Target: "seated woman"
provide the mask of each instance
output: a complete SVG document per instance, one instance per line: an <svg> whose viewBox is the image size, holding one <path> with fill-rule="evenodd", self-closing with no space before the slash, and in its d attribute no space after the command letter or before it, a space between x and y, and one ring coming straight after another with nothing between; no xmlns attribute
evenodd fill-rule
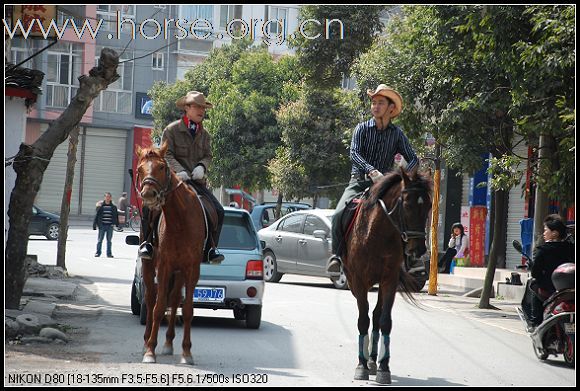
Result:
<svg viewBox="0 0 580 391"><path fill-rule="evenodd" d="M534 252L531 274L535 281L533 289L537 295L533 295L529 298L531 306L530 321L534 327L538 325L542 322L543 301L550 297L556 290L552 282L552 274L557 267L564 263L570 262L574 262L574 245L569 241L565 240L567 236L567 229L565 224L560 216L556 214L550 214L544 220L544 227L543 236L545 243L537 246Z"/></svg>
<svg viewBox="0 0 580 391"><path fill-rule="evenodd" d="M453 259L463 258L467 255L469 247L469 238L467 234L465 234L463 225L460 223L455 223L452 227L452 232L450 240L448 244L448 248L445 254L438 263L439 267L439 272L449 274L450 272L450 266Z"/></svg>

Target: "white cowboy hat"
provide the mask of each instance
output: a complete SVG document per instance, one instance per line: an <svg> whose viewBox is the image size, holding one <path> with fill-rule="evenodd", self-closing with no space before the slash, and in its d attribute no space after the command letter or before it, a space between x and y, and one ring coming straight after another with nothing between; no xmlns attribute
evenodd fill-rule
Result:
<svg viewBox="0 0 580 391"><path fill-rule="evenodd" d="M403 100L400 94L395 90L389 87L384 84L380 84L374 91L370 89L367 90L367 93L371 98L377 95L385 96L391 100L395 105L395 109L392 116L394 118L400 114L403 109Z"/></svg>
<svg viewBox="0 0 580 391"><path fill-rule="evenodd" d="M208 108L212 108L214 106L210 102L206 101L204 94L200 92L196 91L189 91L185 96L181 98L176 101L176 105L179 109L184 110L186 105L194 103L200 106Z"/></svg>

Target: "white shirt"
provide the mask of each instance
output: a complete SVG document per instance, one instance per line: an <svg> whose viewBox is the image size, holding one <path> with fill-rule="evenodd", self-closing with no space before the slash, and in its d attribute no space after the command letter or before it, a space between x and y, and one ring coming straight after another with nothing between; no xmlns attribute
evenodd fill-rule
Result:
<svg viewBox="0 0 580 391"><path fill-rule="evenodd" d="M450 239L448 246L450 248L454 248L457 250L457 254L454 258L463 258L465 250L469 247L469 240L468 236L465 234L462 236L458 236Z"/></svg>

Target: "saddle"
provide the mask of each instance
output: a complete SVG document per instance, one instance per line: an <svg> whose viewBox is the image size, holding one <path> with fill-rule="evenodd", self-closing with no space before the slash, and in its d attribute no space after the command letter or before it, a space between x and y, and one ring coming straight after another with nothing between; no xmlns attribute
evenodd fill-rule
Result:
<svg viewBox="0 0 580 391"><path fill-rule="evenodd" d="M206 238L214 248L215 246L214 239L217 235L218 215L213 203L206 197L204 197L202 191L198 190L197 185L194 181L188 180L186 183L189 187L195 191L202 205L206 221L205 228L206 226ZM151 242L155 247L158 242L158 236L162 213L155 213L150 210L152 222Z"/></svg>
<svg viewBox="0 0 580 391"><path fill-rule="evenodd" d="M367 197L369 188L363 192L359 193L350 201L346 205L341 216L339 229L340 233L339 237L341 241L338 248L338 256L343 256L345 247L344 245L353 228L355 220L359 210L362 203Z"/></svg>

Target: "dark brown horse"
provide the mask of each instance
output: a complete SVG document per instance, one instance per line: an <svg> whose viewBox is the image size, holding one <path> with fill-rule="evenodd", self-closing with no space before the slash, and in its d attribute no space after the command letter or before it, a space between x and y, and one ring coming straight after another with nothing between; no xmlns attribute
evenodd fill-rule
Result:
<svg viewBox="0 0 580 391"><path fill-rule="evenodd" d="M159 327L167 309L168 293L171 312L162 354L173 354L173 340L175 336L175 326L176 310L181 300L181 289L185 283L185 300L183 306L183 338L181 363L192 364L190 330L193 313L193 303L194 289L200 274L200 265L203 255L204 242L206 238L206 223L200 200L191 188L179 180L171 170L165 156L168 146L164 144L161 149L150 148L142 149L138 147L136 152L139 158L137 170L137 184L140 180L140 194L144 204L152 210L162 210L158 233L158 239L154 245L154 260L142 260L142 272L145 288L145 299L147 311L146 326L144 337L145 342L143 363L155 363L155 352ZM157 275L157 285L154 283Z"/></svg>
<svg viewBox="0 0 580 391"><path fill-rule="evenodd" d="M401 269L403 261L404 253L418 257L426 252L425 237L425 225L431 206L431 181L417 173L417 168L408 175L401 169L400 174L395 172L388 174L379 182L372 186L368 197L361 205L351 233L346 240L346 252L344 258L344 268L351 291L357 301L359 315L358 319L359 341L359 363L355 372L355 380L369 380L369 374L377 374L376 381L383 384L391 384L391 377L389 368L390 350L390 334L392 326L391 312L399 282L408 297L412 300L413 281L408 274ZM379 283L378 301L373 313L373 328L371 338L368 333L370 321L368 314L369 306L367 295L375 283ZM381 349L380 356L378 351L379 337Z"/></svg>

